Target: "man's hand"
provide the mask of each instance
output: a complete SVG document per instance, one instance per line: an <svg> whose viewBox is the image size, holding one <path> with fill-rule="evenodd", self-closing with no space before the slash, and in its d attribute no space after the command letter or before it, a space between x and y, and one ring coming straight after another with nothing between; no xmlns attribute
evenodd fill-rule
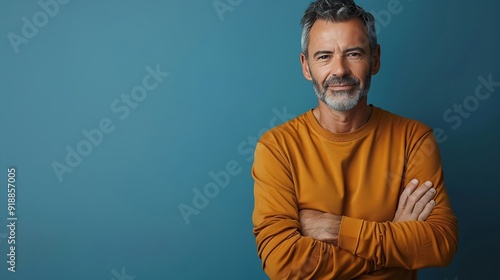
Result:
<svg viewBox="0 0 500 280"><path fill-rule="evenodd" d="M419 181L414 179L410 181L401 195L396 213L393 222L416 221L425 221L428 217L434 208L435 202L433 199L436 193L432 183L428 181L418 187Z"/></svg>
<svg viewBox="0 0 500 280"><path fill-rule="evenodd" d="M304 209L299 211L299 218L301 226L301 232L303 236L311 237L316 240L326 242L330 242L337 245L338 241L338 236L342 217L332 214L328 213L324 213L320 211L308 209Z"/></svg>
<svg viewBox="0 0 500 280"><path fill-rule="evenodd" d="M400 197L398 207L393 222L416 221L425 221L428 217L434 208L435 204L433 199L436 193L431 182L427 181L418 188L419 181L414 178L406 187ZM307 236L319 241L330 242L337 245L342 216L332 214L310 209L304 209L299 211L299 221L301 225L301 232L303 236Z"/></svg>

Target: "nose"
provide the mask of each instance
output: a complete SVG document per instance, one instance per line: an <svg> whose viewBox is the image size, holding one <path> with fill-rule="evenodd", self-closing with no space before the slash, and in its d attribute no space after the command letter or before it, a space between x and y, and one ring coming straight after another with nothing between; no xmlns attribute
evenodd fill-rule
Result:
<svg viewBox="0 0 500 280"><path fill-rule="evenodd" d="M331 74L338 77L343 77L349 74L350 74L350 70L347 64L347 62L344 56L335 56L332 58L331 69Z"/></svg>

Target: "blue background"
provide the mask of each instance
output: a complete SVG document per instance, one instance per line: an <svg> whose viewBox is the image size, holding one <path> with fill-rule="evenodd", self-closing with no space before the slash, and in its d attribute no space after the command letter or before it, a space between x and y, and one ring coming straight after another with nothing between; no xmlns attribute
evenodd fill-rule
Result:
<svg viewBox="0 0 500 280"><path fill-rule="evenodd" d="M1 90L0 123L0 279L230 279L267 279L261 268L252 232L253 182L250 174L252 144L277 114L298 115L315 106L317 102L310 84L303 77L299 65L300 39L299 19L310 1L219 0L231 8L219 14L212 0L146 0L70 1L60 6L26 43L12 44L8 34L22 36L23 17L43 23L42 7L35 1L1 0L0 6L0 79ZM430 1L399 0L397 12L387 14L395 0L365 1L357 3L378 15L382 62L382 70L373 80L368 102L398 114L423 121L431 127L443 129L447 139L440 144L448 190L461 227L459 249L451 266L421 270L421 279L494 279L498 277L498 252L500 248L498 171L500 114L498 110L500 87L495 87L487 99L480 102L460 124L447 120L442 115L454 105L472 99L480 76L500 82L500 21L497 14L500 2L491 0L474 2L464 0ZM112 122L113 127L81 162L59 180L52 166L54 162L66 165L67 146L73 149L86 138L81 131L96 129L105 117ZM205 185L215 180L208 173L226 170L227 163L238 163L239 172L195 214L186 222L178 208L182 204L193 207L194 189L202 191ZM170 74L125 116L112 110L111 103L142 83L148 65ZM15 166L17 182L16 273L7 272L7 170Z"/></svg>

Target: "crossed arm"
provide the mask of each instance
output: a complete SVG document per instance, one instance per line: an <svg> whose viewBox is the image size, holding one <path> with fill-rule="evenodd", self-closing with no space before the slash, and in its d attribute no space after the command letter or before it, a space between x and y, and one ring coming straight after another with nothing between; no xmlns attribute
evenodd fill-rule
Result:
<svg viewBox="0 0 500 280"><path fill-rule="evenodd" d="M420 161L426 164L409 164L406 169L406 175L410 178L423 178L432 182L431 186L417 182L409 182L400 197L398 205L392 221L383 222L369 221L312 210L300 209L287 163L280 151L272 147L273 143L259 143L256 148L256 154L253 171L255 183L255 206L253 220L259 256L262 260L264 269L271 279L352 279L385 268L402 268L410 270L433 266L444 266L450 262L457 248L457 221L452 212L444 186L439 153L428 153L429 156ZM418 162L419 151L428 144L435 145L435 140L430 132L415 148L408 162Z"/></svg>
<svg viewBox="0 0 500 280"><path fill-rule="evenodd" d="M425 221L431 213L435 205L434 197L436 192L431 181L427 181L418 188L419 182L416 178L408 183L399 200L398 207L393 222L420 221ZM307 236L319 241L328 242L338 245L338 239L342 218L342 216L332 214L310 209L303 209L299 211L299 219L301 227L301 232L303 236Z"/></svg>

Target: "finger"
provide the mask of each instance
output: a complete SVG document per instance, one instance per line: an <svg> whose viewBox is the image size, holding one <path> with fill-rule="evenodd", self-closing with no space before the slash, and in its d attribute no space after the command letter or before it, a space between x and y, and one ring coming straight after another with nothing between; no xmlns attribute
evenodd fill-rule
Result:
<svg viewBox="0 0 500 280"><path fill-rule="evenodd" d="M416 190L409 196L415 199L415 203L416 202L422 198L427 192L427 191L431 189L433 185L432 182L428 181L427 181L423 183L423 184L416 188Z"/></svg>
<svg viewBox="0 0 500 280"><path fill-rule="evenodd" d="M419 216L424 210L428 203L432 201L436 193L435 189L434 188L430 188L420 199L415 205L411 214L411 217L416 220Z"/></svg>
<svg viewBox="0 0 500 280"><path fill-rule="evenodd" d="M432 182L428 181L426 181L426 182L418 187L408 198L406 209L405 209L407 214L411 214L411 213L415 212L414 208L418 203L424 196L432 187ZM420 207L417 210L421 211L425 206L426 203L430 201L431 200L429 200L419 204ZM416 218L418 215L414 217Z"/></svg>
<svg viewBox="0 0 500 280"><path fill-rule="evenodd" d="M426 204L425 208L423 210L420 214L418 218L418 221L424 221L428 218L435 206L435 202L436 201L432 200L430 202Z"/></svg>
<svg viewBox="0 0 500 280"><path fill-rule="evenodd" d="M407 203L408 198L415 190L418 186L419 182L418 179L413 178L409 183L408 183L403 191L400 196L398 203L398 205L393 221L397 221L405 211Z"/></svg>
<svg viewBox="0 0 500 280"><path fill-rule="evenodd" d="M398 205L398 209L403 211L407 203L408 197L414 192L417 187L419 183L420 182L416 179L414 179L410 181L406 186L400 197Z"/></svg>
<svg viewBox="0 0 500 280"><path fill-rule="evenodd" d="M432 185L433 184L428 181L423 184L414 188L413 192L408 196L405 207L403 210L403 214L414 219L418 218L418 213L416 216L414 213L414 209L417 204L424 194L425 194ZM420 211L425 207L425 203L420 206ZM431 185L431 186L429 186L429 182Z"/></svg>

